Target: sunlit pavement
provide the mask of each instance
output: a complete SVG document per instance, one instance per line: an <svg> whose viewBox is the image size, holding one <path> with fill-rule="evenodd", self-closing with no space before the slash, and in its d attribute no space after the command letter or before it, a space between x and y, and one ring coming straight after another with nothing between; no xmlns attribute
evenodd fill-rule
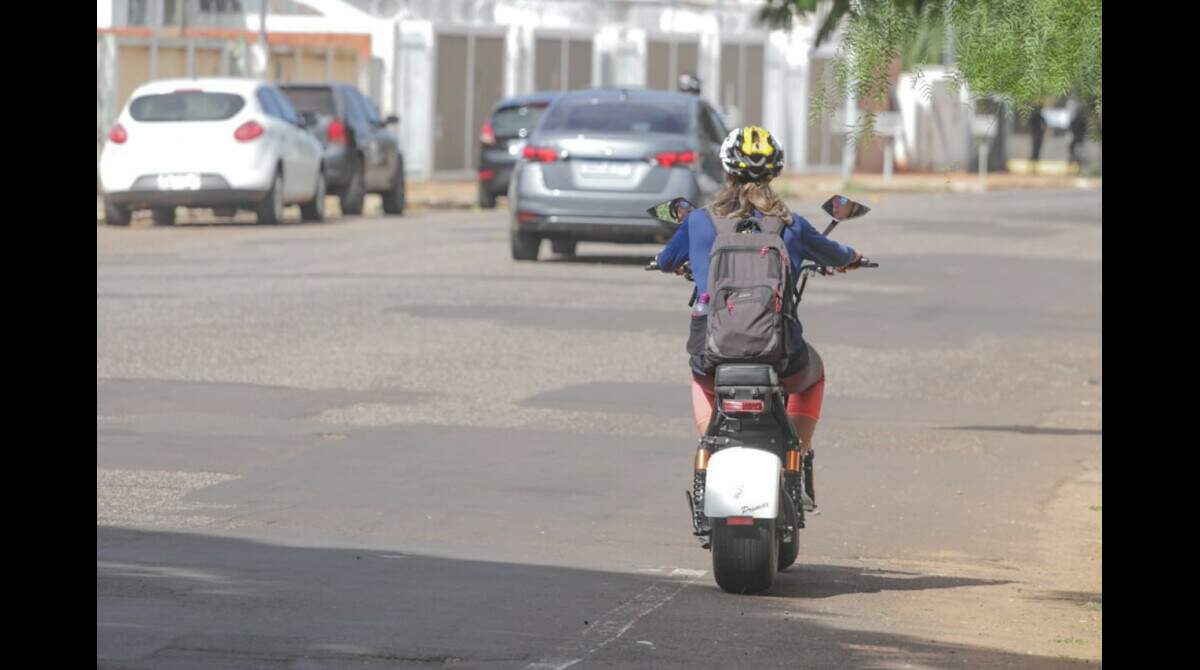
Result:
<svg viewBox="0 0 1200 670"><path fill-rule="evenodd" d="M539 264L510 260L506 212L428 212L400 218L344 219L269 227L212 220L166 228L97 228L98 554L98 665L102 667L565 667L1044 668L1096 664L1100 656L1100 192L1093 189L886 197L866 218L843 223L834 235L880 262L881 268L810 280L802 309L806 337L822 352L828 376L823 420L817 433L817 494L824 511L801 534L801 558L764 597L731 596L716 589L707 552L692 538L682 491L690 487L692 435L684 346L689 283L640 269L657 247L580 244L578 259L555 258L545 243ZM796 201L795 209L821 226L817 201Z"/></svg>

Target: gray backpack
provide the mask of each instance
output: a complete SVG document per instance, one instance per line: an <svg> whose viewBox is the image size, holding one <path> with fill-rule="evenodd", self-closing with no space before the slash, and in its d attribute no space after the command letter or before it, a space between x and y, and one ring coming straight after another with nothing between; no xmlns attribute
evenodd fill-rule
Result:
<svg viewBox="0 0 1200 670"><path fill-rule="evenodd" d="M711 250L708 280L709 301L704 355L710 364L739 363L764 363L781 366L788 357L787 323L793 307L790 257L782 237L785 223L776 217L740 220L724 219L709 215L717 234Z"/></svg>

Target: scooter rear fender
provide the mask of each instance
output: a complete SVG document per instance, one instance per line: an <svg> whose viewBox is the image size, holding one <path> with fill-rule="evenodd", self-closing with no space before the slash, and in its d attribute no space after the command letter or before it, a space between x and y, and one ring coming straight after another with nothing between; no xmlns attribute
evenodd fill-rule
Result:
<svg viewBox="0 0 1200 670"><path fill-rule="evenodd" d="M750 516L760 519L775 519L778 514L782 463L778 456L765 450L741 447L729 447L716 452L708 459L704 499L704 514L711 518L723 518L733 516Z"/></svg>

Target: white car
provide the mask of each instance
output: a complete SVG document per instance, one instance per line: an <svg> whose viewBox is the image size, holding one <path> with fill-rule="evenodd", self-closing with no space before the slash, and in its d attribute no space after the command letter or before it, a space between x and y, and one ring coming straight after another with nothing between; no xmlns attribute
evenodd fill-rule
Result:
<svg viewBox="0 0 1200 670"><path fill-rule="evenodd" d="M173 225L176 207L209 208L219 215L231 216L239 209L254 210L260 223L279 223L285 204L300 204L304 221L323 220L326 190L321 145L306 129L306 123L274 84L260 80L232 78L164 79L138 87L110 131L100 159L100 179L104 194L106 222L111 225L128 225L132 210L150 209L157 225Z"/></svg>

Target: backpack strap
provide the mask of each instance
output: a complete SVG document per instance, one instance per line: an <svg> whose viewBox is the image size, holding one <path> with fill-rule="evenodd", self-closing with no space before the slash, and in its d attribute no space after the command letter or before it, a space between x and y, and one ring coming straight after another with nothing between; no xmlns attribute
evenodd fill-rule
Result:
<svg viewBox="0 0 1200 670"><path fill-rule="evenodd" d="M706 207L704 208L717 234L726 233L736 233L738 227L745 219L733 219L718 217ZM785 223L780 217L764 216L760 218L750 217L756 222L763 233L778 235L782 236L784 230L790 222Z"/></svg>

